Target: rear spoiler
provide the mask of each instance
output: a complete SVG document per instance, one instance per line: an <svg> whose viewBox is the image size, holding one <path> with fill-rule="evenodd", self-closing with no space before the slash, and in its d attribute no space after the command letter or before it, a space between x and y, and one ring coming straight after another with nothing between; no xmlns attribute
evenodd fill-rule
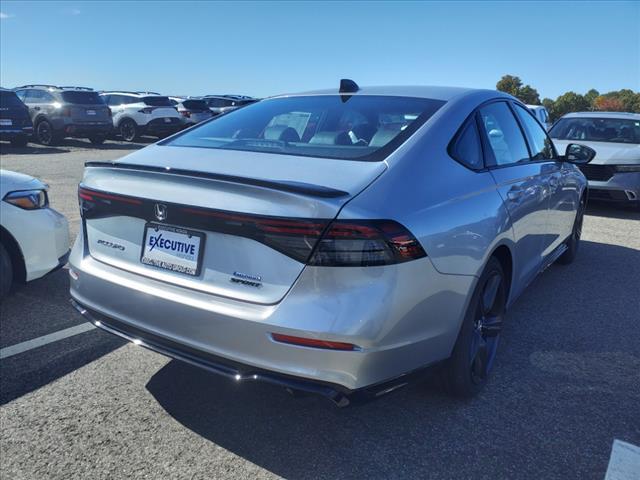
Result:
<svg viewBox="0 0 640 480"><path fill-rule="evenodd" d="M152 172L216 180L238 184L251 185L282 191L316 197L329 198L338 198L351 195L347 192L320 185L284 180L269 180L247 177L197 171L174 168L131 164L112 162L98 162L86 162L84 167L92 167L109 168Z"/></svg>

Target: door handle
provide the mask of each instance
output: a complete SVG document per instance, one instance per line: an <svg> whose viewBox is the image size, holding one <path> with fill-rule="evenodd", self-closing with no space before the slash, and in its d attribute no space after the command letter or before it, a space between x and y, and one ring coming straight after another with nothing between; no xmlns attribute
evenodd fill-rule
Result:
<svg viewBox="0 0 640 480"><path fill-rule="evenodd" d="M37 106L36 107L35 105L34 110L39 111L41 108Z"/></svg>
<svg viewBox="0 0 640 480"><path fill-rule="evenodd" d="M517 189L512 189L507 192L507 198L512 201L513 201L517 200L523 196L524 191L520 188L515 188Z"/></svg>

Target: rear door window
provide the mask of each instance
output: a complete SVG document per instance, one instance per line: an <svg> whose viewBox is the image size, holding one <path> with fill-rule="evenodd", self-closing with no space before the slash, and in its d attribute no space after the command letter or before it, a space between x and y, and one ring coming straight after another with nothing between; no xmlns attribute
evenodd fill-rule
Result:
<svg viewBox="0 0 640 480"><path fill-rule="evenodd" d="M516 112L523 125L531 151L531 160L538 160L553 159L555 155L552 142L545 131L537 121L533 117L529 111L517 104L515 106Z"/></svg>
<svg viewBox="0 0 640 480"><path fill-rule="evenodd" d="M481 120L481 124L485 131L493 158L493 163L498 166L504 166L529 161L529 152L521 130L507 103L503 102L494 102L479 109Z"/></svg>

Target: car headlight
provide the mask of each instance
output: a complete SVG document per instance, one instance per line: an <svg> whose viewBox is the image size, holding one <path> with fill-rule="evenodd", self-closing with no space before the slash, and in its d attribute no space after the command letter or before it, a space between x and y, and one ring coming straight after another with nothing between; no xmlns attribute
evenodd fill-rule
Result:
<svg viewBox="0 0 640 480"><path fill-rule="evenodd" d="M615 171L618 172L628 172L626 173L633 172L640 172L640 165L618 165L616 166L615 167Z"/></svg>
<svg viewBox="0 0 640 480"><path fill-rule="evenodd" d="M46 191L38 189L36 190L27 190L10 192L5 196L3 200L20 208L27 210L32 210L44 208L48 205L48 197Z"/></svg>

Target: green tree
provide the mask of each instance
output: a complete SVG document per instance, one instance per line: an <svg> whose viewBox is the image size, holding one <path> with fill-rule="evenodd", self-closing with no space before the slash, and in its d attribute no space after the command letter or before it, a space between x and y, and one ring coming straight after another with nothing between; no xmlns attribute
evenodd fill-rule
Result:
<svg viewBox="0 0 640 480"><path fill-rule="evenodd" d="M587 111L590 106L584 95L569 91L557 98L553 105L553 109L550 113L554 120L570 112Z"/></svg>
<svg viewBox="0 0 640 480"><path fill-rule="evenodd" d="M525 86L521 88L516 97L524 103L531 105L540 105L540 99L537 90L533 88L529 85L525 85Z"/></svg>
<svg viewBox="0 0 640 480"><path fill-rule="evenodd" d="M516 97L522 87L522 82L520 78L516 76L509 75L505 75L496 83L496 89L500 91L504 92Z"/></svg>
<svg viewBox="0 0 640 480"><path fill-rule="evenodd" d="M523 85L522 80L517 76L509 75L505 75L496 83L496 89L509 94L517 98L526 104L531 104L540 105L540 99L537 90L529 85Z"/></svg>
<svg viewBox="0 0 640 480"><path fill-rule="evenodd" d="M595 89L590 89L585 95L585 100L589 103L590 107L589 109L591 110L595 109L594 101L600 96L600 93Z"/></svg>

